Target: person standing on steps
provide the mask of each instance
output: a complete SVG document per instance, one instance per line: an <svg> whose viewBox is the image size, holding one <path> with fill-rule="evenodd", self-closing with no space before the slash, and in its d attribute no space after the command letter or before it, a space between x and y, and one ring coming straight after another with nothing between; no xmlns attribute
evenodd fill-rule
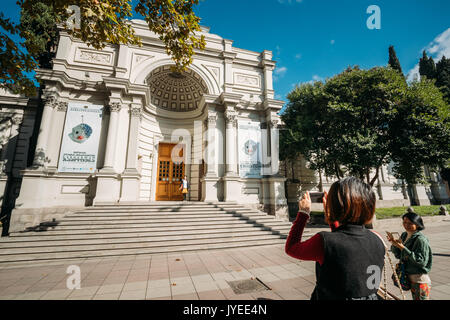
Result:
<svg viewBox="0 0 450 320"><path fill-rule="evenodd" d="M180 185L180 189L178 190L181 190L183 195L183 201L186 201L187 199L188 192L189 188L189 183L187 179L187 178L186 174L183 179L182 178Z"/></svg>
<svg viewBox="0 0 450 320"><path fill-rule="evenodd" d="M301 240L304 228L310 216L311 206L309 192L305 193L299 203L299 211L296 219L293 224L286 242L285 251L289 256L303 260L316 261L316 285L310 300L378 300L379 298L377 294L381 280L384 265L385 245L381 236L375 232L366 228L365 225L371 223L375 213L376 195L370 186L357 178L350 177L339 180L331 185L328 194L324 192L323 203L325 219L330 226L332 232L321 232L303 242Z"/></svg>

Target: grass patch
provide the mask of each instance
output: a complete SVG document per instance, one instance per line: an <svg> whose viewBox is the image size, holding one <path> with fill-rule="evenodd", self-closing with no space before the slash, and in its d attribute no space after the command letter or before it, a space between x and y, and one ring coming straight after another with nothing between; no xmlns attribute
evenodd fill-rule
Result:
<svg viewBox="0 0 450 320"><path fill-rule="evenodd" d="M383 219L399 217L406 213L408 207L393 207L391 208L380 208L376 209L376 219ZM421 216L434 216L439 214L440 205L433 205L431 206L412 206L414 212ZM448 211L450 211L450 205L445 205Z"/></svg>

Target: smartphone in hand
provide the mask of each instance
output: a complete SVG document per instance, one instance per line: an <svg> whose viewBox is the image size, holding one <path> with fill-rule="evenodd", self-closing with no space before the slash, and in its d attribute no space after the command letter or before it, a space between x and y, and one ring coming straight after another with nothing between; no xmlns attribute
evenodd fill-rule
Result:
<svg viewBox="0 0 450 320"><path fill-rule="evenodd" d="M324 192L310 192L310 196L312 204L313 203L321 203L323 202Z"/></svg>
<svg viewBox="0 0 450 320"><path fill-rule="evenodd" d="M390 232L386 231L386 232L389 236L391 238L395 240L396 241L400 240L400 234L397 232Z"/></svg>

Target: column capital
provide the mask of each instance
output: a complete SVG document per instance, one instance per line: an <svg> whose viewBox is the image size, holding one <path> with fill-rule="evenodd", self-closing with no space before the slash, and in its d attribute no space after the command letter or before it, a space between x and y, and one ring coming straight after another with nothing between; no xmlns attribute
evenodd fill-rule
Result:
<svg viewBox="0 0 450 320"><path fill-rule="evenodd" d="M45 106L49 107L53 109L58 106L58 103L56 95L48 95L43 98L45 105Z"/></svg>
<svg viewBox="0 0 450 320"><path fill-rule="evenodd" d="M57 111L66 112L68 107L68 102L58 102L57 105Z"/></svg>
<svg viewBox="0 0 450 320"><path fill-rule="evenodd" d="M217 113L209 113L206 120L207 120L208 126L211 125L216 125L218 117Z"/></svg>
<svg viewBox="0 0 450 320"><path fill-rule="evenodd" d="M232 110L226 110L224 113L225 121L226 119L226 124L229 125L236 126L237 122L237 117L238 115L236 111Z"/></svg>
<svg viewBox="0 0 450 320"><path fill-rule="evenodd" d="M274 129L279 128L280 124L278 120L270 120L269 124L270 128L270 129Z"/></svg>
<svg viewBox="0 0 450 320"><path fill-rule="evenodd" d="M11 120L12 124L16 125L20 125L23 121L23 115L19 114L15 114L15 115L11 117Z"/></svg>
<svg viewBox="0 0 450 320"><path fill-rule="evenodd" d="M138 107L130 107L129 111L132 118L139 118L141 121L142 117L142 108Z"/></svg>
<svg viewBox="0 0 450 320"><path fill-rule="evenodd" d="M119 112L121 110L122 106L123 105L119 102L110 102L108 105L109 111L112 112Z"/></svg>

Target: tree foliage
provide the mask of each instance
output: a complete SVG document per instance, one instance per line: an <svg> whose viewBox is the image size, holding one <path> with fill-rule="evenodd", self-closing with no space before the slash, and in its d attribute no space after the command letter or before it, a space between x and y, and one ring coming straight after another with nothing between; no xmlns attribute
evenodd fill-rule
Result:
<svg viewBox="0 0 450 320"><path fill-rule="evenodd" d="M415 183L421 167L425 164L434 167L440 164L450 153L449 143L450 139L448 106L442 98L442 93L434 87L433 82L426 80L408 86L400 72L389 67L364 70L355 67L329 79L324 83L317 82L299 85L288 95L289 103L282 117L288 129L281 136L281 150L291 150L285 156L294 157L302 154L310 164L310 169L323 169L327 175L340 178L344 172L364 179L372 186L377 179L381 166L393 161L397 163L393 173L400 179L405 179L409 183Z"/></svg>
<svg viewBox="0 0 450 320"><path fill-rule="evenodd" d="M7 87L17 93L31 94L34 90L33 82L26 75L36 67L48 67L54 52L57 39L58 25L64 25L73 14L67 9L75 4L80 10L80 25L68 30L68 32L96 49L101 50L108 44L119 44L142 45L142 41L135 33L129 20L133 16L132 0L18 0L21 10L21 25L15 25L1 15L0 20L0 37L2 41L0 49L0 62L3 71L0 75L0 86ZM199 24L200 20L193 11L194 6L198 4L198 0L139 0L134 10L138 14L142 15L147 23L150 30L156 33L165 45L167 52L173 60L177 71L185 70L192 61L195 49L204 49L205 45L204 35L199 36L195 33L202 30ZM19 35L23 38L21 43L12 40L14 35Z"/></svg>
<svg viewBox="0 0 450 320"><path fill-rule="evenodd" d="M388 65L392 68L398 71L403 75L403 72L398 58L397 57L395 50L393 46L390 46L389 49L389 58Z"/></svg>

